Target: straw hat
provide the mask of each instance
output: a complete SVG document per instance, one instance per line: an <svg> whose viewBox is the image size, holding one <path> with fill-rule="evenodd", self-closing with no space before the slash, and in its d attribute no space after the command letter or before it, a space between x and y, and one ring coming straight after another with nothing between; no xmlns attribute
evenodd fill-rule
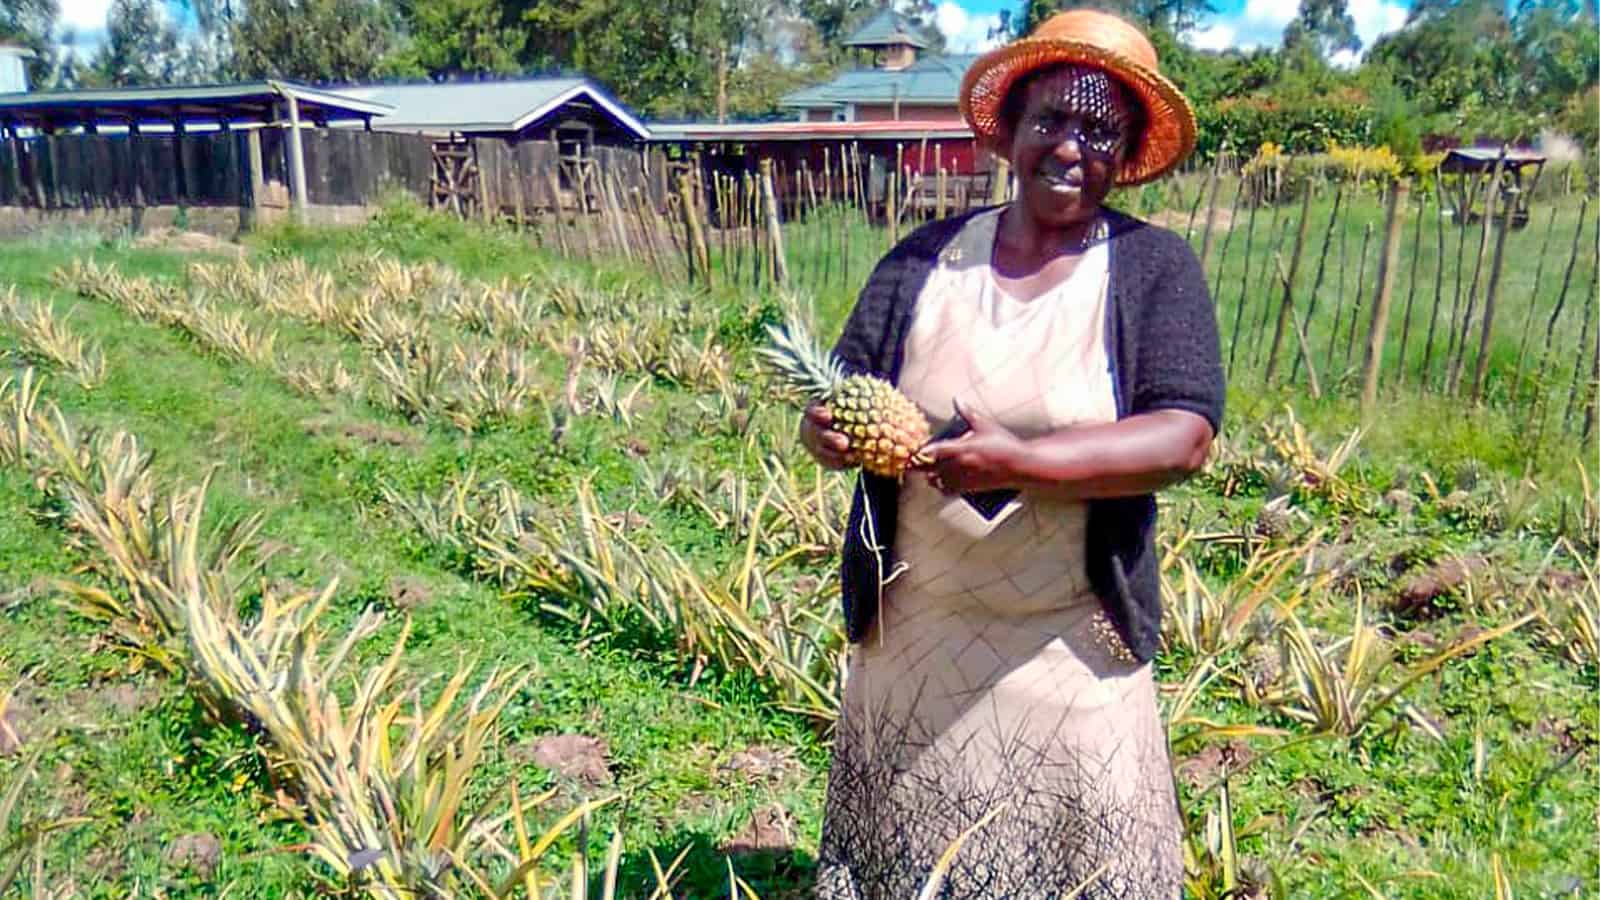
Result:
<svg viewBox="0 0 1600 900"><path fill-rule="evenodd" d="M1100 68L1129 87L1145 108L1146 127L1134 153L1128 158L1117 178L1118 185L1136 185L1153 180L1182 162L1195 148L1196 124L1193 108L1179 89L1159 71L1156 50L1142 32L1120 18L1103 12L1079 9L1058 13L1041 24L1032 34L982 55L964 75L960 93L960 110L980 140L992 140L999 130L1002 102L1013 84L1031 71L1058 64L1078 64Z"/></svg>

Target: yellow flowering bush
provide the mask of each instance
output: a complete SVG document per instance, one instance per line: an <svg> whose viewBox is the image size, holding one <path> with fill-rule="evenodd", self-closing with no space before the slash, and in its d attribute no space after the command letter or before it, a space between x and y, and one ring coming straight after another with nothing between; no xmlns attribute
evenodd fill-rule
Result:
<svg viewBox="0 0 1600 900"><path fill-rule="evenodd" d="M1405 173L1405 167L1401 159L1387 146L1372 147L1346 146L1331 141L1327 153L1334 175L1355 179L1358 184L1371 178L1382 183L1397 180Z"/></svg>

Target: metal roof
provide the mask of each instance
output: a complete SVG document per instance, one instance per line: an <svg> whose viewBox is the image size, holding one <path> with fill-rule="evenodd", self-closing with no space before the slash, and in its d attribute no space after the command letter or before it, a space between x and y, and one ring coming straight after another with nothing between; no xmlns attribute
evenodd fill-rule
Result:
<svg viewBox="0 0 1600 900"><path fill-rule="evenodd" d="M280 102L291 97L297 101L302 119L315 123L368 118L390 111L386 105L285 81L268 81L225 85L185 86L0 94L0 123L46 131L82 125L170 124L175 118L187 123L243 123L276 121Z"/></svg>
<svg viewBox="0 0 1600 900"><path fill-rule="evenodd" d="M842 46L884 46L902 44L924 50L929 45L920 28L907 17L886 6L864 23L844 42Z"/></svg>
<svg viewBox="0 0 1600 900"><path fill-rule="evenodd" d="M859 69L842 73L831 81L787 94L780 101L781 106L810 108L848 103L890 103L896 100L907 105L930 104L955 106L962 77L977 58L976 54L953 54L926 57L901 70Z"/></svg>
<svg viewBox="0 0 1600 900"><path fill-rule="evenodd" d="M702 124L691 123L675 124L652 123L650 127L654 141L681 143L691 142L722 143L835 140L875 140L968 139L974 135L965 122L900 120L893 121L819 122L781 122Z"/></svg>
<svg viewBox="0 0 1600 900"><path fill-rule="evenodd" d="M1493 147L1474 147L1450 149L1439 165L1439 169L1446 172L1461 171L1488 171L1501 159L1502 149ZM1528 151L1506 149L1504 153L1504 166L1516 168L1532 164L1543 164L1547 157Z"/></svg>
<svg viewBox="0 0 1600 900"><path fill-rule="evenodd" d="M339 95L388 105L393 111L374 119L374 125L385 130L453 133L519 132L570 102L592 102L640 139L648 139L650 130L624 107L593 82L585 78L563 77L496 81L471 81L423 84L350 86L336 89Z"/></svg>

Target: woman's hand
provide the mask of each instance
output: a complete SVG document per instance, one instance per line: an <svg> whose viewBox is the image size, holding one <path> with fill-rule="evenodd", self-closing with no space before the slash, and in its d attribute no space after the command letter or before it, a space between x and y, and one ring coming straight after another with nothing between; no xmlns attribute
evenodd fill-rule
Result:
<svg viewBox="0 0 1600 900"><path fill-rule="evenodd" d="M1027 449L1025 442L998 422L965 409L956 401L956 413L967 421L970 430L956 438L931 442L923 448L923 453L933 460L924 467L930 485L948 495L1020 486L1018 466Z"/></svg>
<svg viewBox="0 0 1600 900"><path fill-rule="evenodd" d="M848 456L850 445L848 436L832 428L832 416L827 407L818 403L812 403L804 412L800 427L800 441L823 468L837 471L849 468L852 464Z"/></svg>

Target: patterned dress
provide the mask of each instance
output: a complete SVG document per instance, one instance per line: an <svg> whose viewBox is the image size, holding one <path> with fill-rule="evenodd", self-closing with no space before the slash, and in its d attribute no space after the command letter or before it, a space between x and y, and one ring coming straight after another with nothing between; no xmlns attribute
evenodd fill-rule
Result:
<svg viewBox="0 0 1600 900"><path fill-rule="evenodd" d="M1087 505L1020 494L989 520L961 497L947 498L914 474L901 486L895 556L902 567L887 585L874 629L851 652L828 787L817 895L826 900L913 900L942 852L966 830L995 813L961 848L938 896L949 898L1176 898L1181 886L1181 827L1151 669L1128 653L1090 588L1084 563ZM1068 426L1116 419L1112 376L1105 338L1109 247L1090 246L1067 279L1043 296L1020 302L998 287L989 264L999 212L976 216L948 246L919 296L899 386L928 415L936 431L954 416L952 397L1029 438Z"/></svg>

